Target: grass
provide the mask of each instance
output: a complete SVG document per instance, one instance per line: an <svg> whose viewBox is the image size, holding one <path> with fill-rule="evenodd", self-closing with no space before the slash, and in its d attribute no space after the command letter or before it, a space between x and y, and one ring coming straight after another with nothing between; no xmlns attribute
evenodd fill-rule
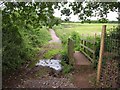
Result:
<svg viewBox="0 0 120 90"><path fill-rule="evenodd" d="M107 24L109 23L100 24L96 23L98 24L93 24L83 23L85 24L77 23L62 23L61 25L57 26L54 27L55 31L56 31L58 36L64 35L68 35L72 32L74 31L79 33L80 34L87 34L94 35L94 33L99 34L100 34L102 29L102 25L107 25L107 30L112 28L113 26L117 26L117 24Z"/></svg>

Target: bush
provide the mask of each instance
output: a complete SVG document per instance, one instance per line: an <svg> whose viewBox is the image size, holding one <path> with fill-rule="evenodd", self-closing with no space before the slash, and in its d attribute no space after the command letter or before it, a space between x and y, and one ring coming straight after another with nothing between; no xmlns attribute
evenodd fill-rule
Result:
<svg viewBox="0 0 120 90"><path fill-rule="evenodd" d="M62 57L62 61L63 61L67 64L69 64L68 53L67 52L67 48L65 47L61 52Z"/></svg>
<svg viewBox="0 0 120 90"><path fill-rule="evenodd" d="M2 62L3 68L3 72L4 74L12 70L16 70L16 69L20 68L20 66L29 60L37 60L36 55L40 47L44 44L49 40L50 40L50 36L48 32L45 28L39 29L40 28L36 29L32 28L34 27L30 27L27 29L18 27L18 26L11 25L10 28L5 27L4 26L2 30L3 34L2 33L3 37L3 45L2 49L3 55L2 59L3 58Z"/></svg>
<svg viewBox="0 0 120 90"><path fill-rule="evenodd" d="M71 37L75 42L75 46L74 44L75 50L79 51L80 49L80 37L79 33L75 32L73 32L71 33Z"/></svg>

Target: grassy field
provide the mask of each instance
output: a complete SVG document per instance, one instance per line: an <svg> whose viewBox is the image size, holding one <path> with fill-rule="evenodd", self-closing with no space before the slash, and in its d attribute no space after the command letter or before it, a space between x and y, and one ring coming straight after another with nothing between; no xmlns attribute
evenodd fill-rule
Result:
<svg viewBox="0 0 120 90"><path fill-rule="evenodd" d="M77 23L62 23L61 25L57 26L54 27L55 31L57 32L58 36L65 35L67 35L74 31L79 33L80 34L87 34L94 35L94 33L99 34L100 34L102 29L102 25L107 25L107 30L111 29L112 28L114 27L112 26L117 26L117 24L93 24L83 23L85 24Z"/></svg>

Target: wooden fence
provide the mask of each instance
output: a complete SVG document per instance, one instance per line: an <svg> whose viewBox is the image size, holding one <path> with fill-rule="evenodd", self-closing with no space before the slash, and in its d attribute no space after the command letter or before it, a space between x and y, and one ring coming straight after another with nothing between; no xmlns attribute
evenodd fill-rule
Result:
<svg viewBox="0 0 120 90"><path fill-rule="evenodd" d="M96 53L96 33L94 39L90 40L82 38L80 40L80 51L87 57L88 57L89 60L90 58L91 63L92 61L93 63L96 58L95 51Z"/></svg>

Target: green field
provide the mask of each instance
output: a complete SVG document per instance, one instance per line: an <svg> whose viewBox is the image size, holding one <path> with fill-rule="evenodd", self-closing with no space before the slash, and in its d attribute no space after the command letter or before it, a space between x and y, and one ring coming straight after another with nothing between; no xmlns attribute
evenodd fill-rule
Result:
<svg viewBox="0 0 120 90"><path fill-rule="evenodd" d="M58 36L65 35L67 35L74 31L79 33L80 34L87 34L94 35L94 33L101 35L100 34L102 29L102 25L107 25L107 30L111 30L110 29L114 27L112 26L117 26L117 24L105 24L107 23L103 24L97 24L99 23L95 24L91 24L85 23L84 24L78 23L62 23L61 25L57 26L54 27L55 30Z"/></svg>

